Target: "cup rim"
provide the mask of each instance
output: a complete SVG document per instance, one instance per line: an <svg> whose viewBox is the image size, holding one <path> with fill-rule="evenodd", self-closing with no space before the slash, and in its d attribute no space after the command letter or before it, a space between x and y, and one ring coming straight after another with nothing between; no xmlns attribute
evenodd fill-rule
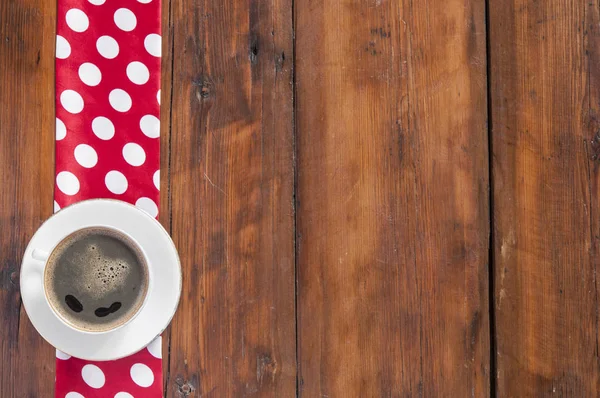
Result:
<svg viewBox="0 0 600 398"><path fill-rule="evenodd" d="M150 267L148 265L149 260L146 253L139 243L126 232L121 229L103 225L89 225L74 231L62 237L49 252L48 257L44 263L43 278L43 290L47 301L51 309L58 318L67 326L83 333L96 334L107 333L112 332L127 325L138 315L146 304L151 287L152 280ZM142 258L147 277L147 281L143 299L141 304L131 316L124 322L114 327L104 330L100 330L96 331L83 329L70 322L62 316L52 303L46 288L46 275L48 268L48 263L54 252L60 244L73 235L81 233L89 229L106 229L118 234L123 235L128 242L126 243L133 245Z"/></svg>

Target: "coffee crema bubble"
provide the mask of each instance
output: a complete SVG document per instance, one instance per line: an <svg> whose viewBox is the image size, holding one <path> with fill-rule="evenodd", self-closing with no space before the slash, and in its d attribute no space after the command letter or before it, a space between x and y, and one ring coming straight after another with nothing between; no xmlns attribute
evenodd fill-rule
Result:
<svg viewBox="0 0 600 398"><path fill-rule="evenodd" d="M133 317L142 306L148 288L148 271L144 257L137 245L122 233L112 229L101 227L93 227L78 231L63 239L51 253L44 274L44 285L46 294L52 307L61 318L78 329L97 332L110 330L123 324Z"/></svg>

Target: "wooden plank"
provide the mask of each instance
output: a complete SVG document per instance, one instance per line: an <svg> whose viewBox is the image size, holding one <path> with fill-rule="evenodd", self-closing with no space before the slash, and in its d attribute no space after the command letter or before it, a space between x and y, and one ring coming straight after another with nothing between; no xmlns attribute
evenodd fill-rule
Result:
<svg viewBox="0 0 600 398"><path fill-rule="evenodd" d="M55 117L54 110L54 37L55 5L51 2L40 0L9 0L0 2L0 184L0 311L0 397L45 397L52 390L54 379L54 351L39 335L32 326L21 304L19 290L19 271L22 255L29 239L41 224L53 211L53 194L54 166L53 162Z"/></svg>
<svg viewBox="0 0 600 398"><path fill-rule="evenodd" d="M489 392L488 247L489 237L484 2L479 0L369 1L332 0L296 2L296 48L298 185L297 192L299 383L302 397L487 396Z"/></svg>
<svg viewBox="0 0 600 398"><path fill-rule="evenodd" d="M600 233L599 202L599 162L600 100L598 67L600 59L598 1L573 2L565 1L542 2L519 0L490 0L491 83L493 170L495 302L497 341L497 397L526 396L599 396L598 333L598 285L596 277Z"/></svg>
<svg viewBox="0 0 600 398"><path fill-rule="evenodd" d="M253 395L279 397L294 396L296 383L295 348L293 194L292 36L291 1L186 1L172 2L171 12L174 31L170 168L172 217L172 235L181 255L183 271L183 292L181 304L171 327L169 378L167 382L167 396L238 397Z"/></svg>

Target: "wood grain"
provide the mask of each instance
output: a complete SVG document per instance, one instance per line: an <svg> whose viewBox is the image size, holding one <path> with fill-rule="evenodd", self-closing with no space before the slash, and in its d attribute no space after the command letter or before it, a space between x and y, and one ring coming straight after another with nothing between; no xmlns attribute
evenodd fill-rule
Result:
<svg viewBox="0 0 600 398"><path fill-rule="evenodd" d="M223 397L260 396L285 397L295 396L294 229L293 187L292 25L290 0L256 1L186 1L172 2L171 15L173 30L173 68L170 163L171 231L182 260L183 274L182 301L171 327L169 376L166 396Z"/></svg>
<svg viewBox="0 0 600 398"><path fill-rule="evenodd" d="M489 239L484 3L480 1L448 0L408 1L366 1L334 0L296 2L296 61L298 185L297 192L298 308L300 395L307 397L375 397L408 396L443 397L485 396L489 395L488 243Z"/></svg>
<svg viewBox="0 0 600 398"><path fill-rule="evenodd" d="M30 397L35 398L52 396L54 377L54 356L52 347L44 342L31 324L21 304L18 275L23 253L29 239L40 225L53 212L54 140L54 28L55 8L51 2L40 0L9 0L0 2L0 248L0 397Z"/></svg>
<svg viewBox="0 0 600 398"><path fill-rule="evenodd" d="M538 397L553 396L594 397L600 395L600 371L598 359L598 293L597 272L600 230L599 195L600 114L599 69L600 55L598 1L574 2L561 1L545 2L514 0L490 0L490 10L494 10L490 23L490 69L493 148L495 299L497 342L497 397L533 396Z"/></svg>

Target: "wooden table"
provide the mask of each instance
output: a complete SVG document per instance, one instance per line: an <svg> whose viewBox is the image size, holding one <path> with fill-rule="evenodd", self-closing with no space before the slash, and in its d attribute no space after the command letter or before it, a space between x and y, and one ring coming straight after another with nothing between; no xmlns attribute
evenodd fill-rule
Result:
<svg viewBox="0 0 600 398"><path fill-rule="evenodd" d="M248 0L163 0L162 156L161 219L180 251L185 282L181 305L164 340L165 392L167 397L478 397L547 396L592 397L600 396L597 269L600 263L600 9L599 1L501 0L484 0ZM37 335L21 306L18 287L20 259L29 237L52 212L54 116L54 56L55 2L43 0L0 0L0 364L0 397L52 397L54 364L52 348Z"/></svg>

